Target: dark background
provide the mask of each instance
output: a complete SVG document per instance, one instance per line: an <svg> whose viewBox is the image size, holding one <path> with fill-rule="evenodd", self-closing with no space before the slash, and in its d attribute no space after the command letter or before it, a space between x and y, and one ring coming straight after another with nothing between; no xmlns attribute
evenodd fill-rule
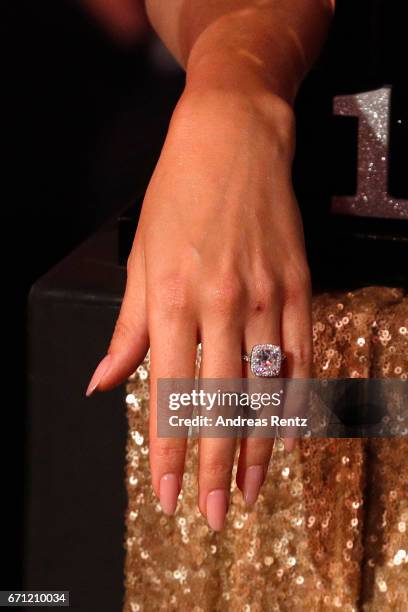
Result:
<svg viewBox="0 0 408 612"><path fill-rule="evenodd" d="M25 442L27 437L26 388L27 298L31 285L108 219L142 192L160 151L171 112L183 85L184 75L165 59L151 31L146 31L140 39L124 44L115 40L72 0L47 0L41 3L7 2L2 8L2 59L4 86L3 91L2 140L4 159L1 188L1 241L3 322L2 345L4 359L3 380L1 467L1 520L0 589L21 588L24 522L23 508L26 504L26 466Z"/></svg>
<svg viewBox="0 0 408 612"><path fill-rule="evenodd" d="M22 577L23 534L23 510L25 501L26 377L26 307L29 288L35 281L101 225L142 192L154 167L173 107L183 87L183 74L167 63L149 30L132 43L118 44L104 31L72 0L46 0L42 2L5 2L2 6L2 141L4 159L1 187L1 240L3 324L3 402L1 475L2 493L0 589L20 588ZM326 122L331 113L331 98L334 93L359 91L394 82L399 91L399 114L406 112L406 56L402 26L402 2L340 1L337 16L325 52L302 91L298 105L298 153L295 165L296 185L308 227L318 227L327 211L328 198L338 180L332 172L342 157L338 149L332 148ZM393 155L391 190L407 198L407 185L405 180L406 140L404 134L394 134L401 154ZM343 177L346 191L353 188L353 177ZM364 271L352 281L364 285ZM393 265L391 255L385 266Z"/></svg>

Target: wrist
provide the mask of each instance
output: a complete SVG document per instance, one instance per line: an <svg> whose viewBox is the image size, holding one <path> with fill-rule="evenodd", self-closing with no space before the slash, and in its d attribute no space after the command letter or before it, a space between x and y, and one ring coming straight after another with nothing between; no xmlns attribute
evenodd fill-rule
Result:
<svg viewBox="0 0 408 612"><path fill-rule="evenodd" d="M218 82L200 83L189 81L186 86L173 115L172 126L178 133L191 134L192 136L209 137L215 132L228 134L232 131L240 131L243 135L248 131L248 138L259 141L260 146L266 144L269 154L291 162L293 157L295 141L295 118L292 106L283 98L258 83L256 87L228 87Z"/></svg>

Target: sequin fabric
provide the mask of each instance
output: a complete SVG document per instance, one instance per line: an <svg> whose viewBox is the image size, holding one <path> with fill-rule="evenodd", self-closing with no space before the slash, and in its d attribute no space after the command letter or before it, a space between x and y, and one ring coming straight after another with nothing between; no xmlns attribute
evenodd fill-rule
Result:
<svg viewBox="0 0 408 612"><path fill-rule="evenodd" d="M125 612L172 610L198 612L217 611L268 612L342 610L346 612L405 612L408 608L408 500L407 439L303 439L294 452L287 455L280 440L276 443L267 479L254 508L246 507L233 480L230 509L226 529L221 533L212 532L196 507L197 442L190 439L182 492L175 517L165 517L152 491L149 472L148 435L149 363L147 358L129 382L127 392L129 431L127 450L127 485L129 500L126 522L126 585ZM402 290L371 287L347 293L318 295L313 300L314 376L321 378L364 377L393 377L406 379L408 374L408 299Z"/></svg>

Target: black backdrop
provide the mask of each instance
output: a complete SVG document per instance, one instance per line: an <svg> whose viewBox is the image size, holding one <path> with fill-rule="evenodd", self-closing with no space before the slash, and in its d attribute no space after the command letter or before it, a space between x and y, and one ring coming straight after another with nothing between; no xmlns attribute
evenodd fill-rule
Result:
<svg viewBox="0 0 408 612"><path fill-rule="evenodd" d="M2 339L4 362L2 380L1 507L0 589L19 588L22 578L23 532L23 510L26 500L25 488L26 392L27 297L30 285L142 190L154 166L173 106L182 88L182 73L161 71L151 59L151 33L132 45L121 46L115 43L71 0L46 0L40 3L9 1L2 3L2 89L1 141L5 161L1 183L1 241L3 322Z"/></svg>

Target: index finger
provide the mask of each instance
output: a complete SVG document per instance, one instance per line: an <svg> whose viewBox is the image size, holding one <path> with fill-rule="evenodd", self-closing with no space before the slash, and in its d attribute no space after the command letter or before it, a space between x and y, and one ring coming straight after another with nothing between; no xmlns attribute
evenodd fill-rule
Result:
<svg viewBox="0 0 408 612"><path fill-rule="evenodd" d="M151 356L150 403L150 460L153 488L160 501L163 511L167 514L173 514L176 508L178 495L181 489L187 442L186 438L169 438L159 437L157 425L158 415L158 403L157 383L159 378L194 378L197 346L197 328L193 312L188 308L174 308L167 306L152 309L154 312L149 323L150 348Z"/></svg>

